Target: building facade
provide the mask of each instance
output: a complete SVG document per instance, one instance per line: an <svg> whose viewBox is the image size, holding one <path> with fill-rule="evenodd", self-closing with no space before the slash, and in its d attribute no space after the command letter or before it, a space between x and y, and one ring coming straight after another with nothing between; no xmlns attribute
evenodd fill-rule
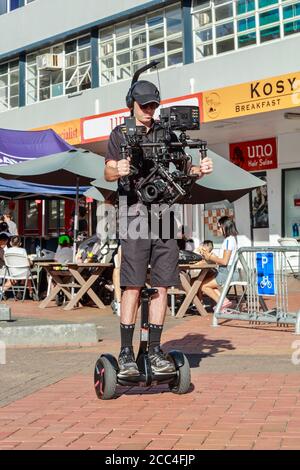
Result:
<svg viewBox="0 0 300 470"><path fill-rule="evenodd" d="M279 236L300 237L300 159L298 151L300 142L300 76L297 58L300 42L300 2L295 0L153 0L145 1L133 0L105 2L101 0L29 0L17 2L0 1L0 24L2 35L0 46L0 127L28 130L52 127L70 143L88 148L104 155L110 130L128 114L124 100L134 72L151 60L159 60L159 74L150 70L143 77L159 85L164 103L199 104L201 111L202 129L194 136L207 140L210 149L242 166L246 162L246 169L257 173L268 182L264 193L244 197L233 204L222 202L199 208L199 238L215 238L216 217L225 213L234 214L244 244L276 243Z"/></svg>

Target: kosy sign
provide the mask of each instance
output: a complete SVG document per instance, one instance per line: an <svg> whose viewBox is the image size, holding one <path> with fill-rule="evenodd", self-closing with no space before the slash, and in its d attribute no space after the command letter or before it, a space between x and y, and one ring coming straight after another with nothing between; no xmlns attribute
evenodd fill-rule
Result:
<svg viewBox="0 0 300 470"><path fill-rule="evenodd" d="M274 253L270 252L262 253L264 252L257 252L256 255L257 284L258 291L258 295L262 295L273 296L275 295L275 281L274 258Z"/></svg>
<svg viewBox="0 0 300 470"><path fill-rule="evenodd" d="M254 171L274 169L277 168L277 153L276 138L269 138L260 140L236 143L230 144L230 161L247 171Z"/></svg>

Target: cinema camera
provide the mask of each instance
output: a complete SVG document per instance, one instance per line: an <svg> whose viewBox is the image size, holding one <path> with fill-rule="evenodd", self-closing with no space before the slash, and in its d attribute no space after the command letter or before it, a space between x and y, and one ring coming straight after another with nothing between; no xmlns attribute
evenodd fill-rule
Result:
<svg viewBox="0 0 300 470"><path fill-rule="evenodd" d="M170 206L176 202L186 202L189 197L197 176L189 174L192 163L192 157L186 152L186 148L199 149L201 159L207 155L207 142L190 138L185 131L200 130L200 115L198 106L174 106L161 109L159 122L163 130L159 135L154 137L154 142L144 142L143 137L146 133L146 127L137 125L134 117L126 118L122 129L127 143L121 144L121 158L131 157L134 162L133 154L138 149L142 149L144 153L144 159L153 161L153 166L148 176L138 181L135 185L135 190L139 200L146 205L153 204L166 204ZM129 185L129 178L138 174L138 169L131 165L131 171L129 177L123 178L123 185ZM179 137L175 137L174 131L180 131ZM169 169L173 163L173 170Z"/></svg>

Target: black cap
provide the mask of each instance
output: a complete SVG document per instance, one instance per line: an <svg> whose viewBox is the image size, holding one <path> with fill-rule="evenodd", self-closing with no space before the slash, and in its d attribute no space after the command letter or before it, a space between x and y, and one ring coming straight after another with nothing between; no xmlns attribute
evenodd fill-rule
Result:
<svg viewBox="0 0 300 470"><path fill-rule="evenodd" d="M160 96L159 91L155 85L153 83L146 81L141 80L137 82L133 88L132 93L132 98L136 101L141 105L145 105L149 103L155 102L158 106L160 103Z"/></svg>

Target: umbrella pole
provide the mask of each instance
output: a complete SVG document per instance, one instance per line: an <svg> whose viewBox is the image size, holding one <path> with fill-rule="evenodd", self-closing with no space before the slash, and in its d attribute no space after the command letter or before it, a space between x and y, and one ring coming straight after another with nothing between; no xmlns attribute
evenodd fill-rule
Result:
<svg viewBox="0 0 300 470"><path fill-rule="evenodd" d="M75 207L74 226L74 234L73 253L73 262L77 261L76 260L77 243L78 233L78 227L79 203L79 177L77 177L76 180L76 198Z"/></svg>

